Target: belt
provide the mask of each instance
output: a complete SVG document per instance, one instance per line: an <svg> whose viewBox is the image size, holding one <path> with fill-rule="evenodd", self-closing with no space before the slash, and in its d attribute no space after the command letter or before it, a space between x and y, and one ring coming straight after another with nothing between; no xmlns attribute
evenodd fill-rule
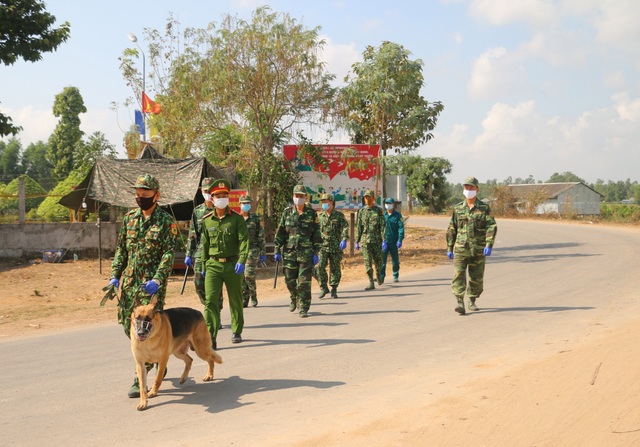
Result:
<svg viewBox="0 0 640 447"><path fill-rule="evenodd" d="M213 256L212 258L218 261L223 263L227 262L231 262L236 261L239 259L239 256L235 256L225 257L227 258Z"/></svg>

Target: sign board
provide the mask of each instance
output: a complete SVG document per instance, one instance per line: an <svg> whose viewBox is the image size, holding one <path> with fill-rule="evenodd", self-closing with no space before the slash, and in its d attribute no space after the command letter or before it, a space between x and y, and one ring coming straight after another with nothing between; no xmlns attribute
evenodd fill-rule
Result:
<svg viewBox="0 0 640 447"><path fill-rule="evenodd" d="M248 194L247 190L235 189L231 189L229 193L229 208L238 213L240 213L240 205L239 200L241 196L246 195Z"/></svg>
<svg viewBox="0 0 640 447"><path fill-rule="evenodd" d="M311 198L311 203L315 208L319 206L319 198L321 194L330 194L334 196L336 209L347 210L351 209L356 210L362 206L364 194L367 189L373 190L376 194L376 201L380 205L381 185L377 180L379 176L379 145L363 145L336 144L332 145L315 145L322 149L322 157L327 161L327 165L315 165L307 159L300 159L298 155L299 145L283 145L284 156L299 172Z"/></svg>

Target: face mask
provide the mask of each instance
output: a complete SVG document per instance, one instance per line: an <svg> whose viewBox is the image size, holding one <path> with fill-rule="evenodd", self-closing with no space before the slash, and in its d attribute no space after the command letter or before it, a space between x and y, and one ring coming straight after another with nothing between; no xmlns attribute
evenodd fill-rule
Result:
<svg viewBox="0 0 640 447"><path fill-rule="evenodd" d="M467 199L471 199L475 197L477 193L477 191L473 190L465 190L464 189L463 194Z"/></svg>
<svg viewBox="0 0 640 447"><path fill-rule="evenodd" d="M241 210L244 212L249 212L251 209L251 204L241 204Z"/></svg>
<svg viewBox="0 0 640 447"><path fill-rule="evenodd" d="M297 206L301 206L305 204L306 200L306 198L302 197L294 197L293 199L293 203Z"/></svg>
<svg viewBox="0 0 640 447"><path fill-rule="evenodd" d="M322 203L321 208L323 209L321 210L328 211L329 209L329 204L327 203Z"/></svg>
<svg viewBox="0 0 640 447"><path fill-rule="evenodd" d="M219 209L223 209L227 207L229 202L229 198L214 198L213 201L215 207Z"/></svg>
<svg viewBox="0 0 640 447"><path fill-rule="evenodd" d="M202 194L205 201L211 201L211 195L207 193L205 193L203 192Z"/></svg>
<svg viewBox="0 0 640 447"><path fill-rule="evenodd" d="M150 209L155 203L155 196L151 196L153 197L136 197L135 199L137 204L141 210L145 211Z"/></svg>
<svg viewBox="0 0 640 447"><path fill-rule="evenodd" d="M394 205L392 204L385 204L385 206L386 210L390 210L389 211L393 209Z"/></svg>

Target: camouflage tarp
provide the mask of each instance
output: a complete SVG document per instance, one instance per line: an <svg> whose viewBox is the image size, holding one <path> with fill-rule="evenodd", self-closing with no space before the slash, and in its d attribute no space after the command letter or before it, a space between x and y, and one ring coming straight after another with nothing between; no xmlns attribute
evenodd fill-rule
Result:
<svg viewBox="0 0 640 447"><path fill-rule="evenodd" d="M99 159L89 173L76 189L59 200L60 204L73 210L82 211L83 202L92 213L99 209L101 205L106 204L129 208L137 206L134 197L133 185L140 174L150 174L158 179L160 186L160 205L166 208L179 220L189 220L194 206L204 201L199 191L201 180L206 177L225 178L231 181L233 187L237 187L236 176L228 169L216 169L203 157L198 158L176 159L160 158L152 159Z"/></svg>

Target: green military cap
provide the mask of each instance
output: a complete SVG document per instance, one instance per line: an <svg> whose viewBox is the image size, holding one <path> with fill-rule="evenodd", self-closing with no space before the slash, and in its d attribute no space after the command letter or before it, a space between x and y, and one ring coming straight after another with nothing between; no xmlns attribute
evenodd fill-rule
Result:
<svg viewBox="0 0 640 447"><path fill-rule="evenodd" d="M320 199L321 201L326 200L330 200L328 201L334 202L334 198L333 194L323 194L320 197Z"/></svg>
<svg viewBox="0 0 640 447"><path fill-rule="evenodd" d="M375 194L373 190L369 189L367 189L364 194L365 198L367 196L375 197Z"/></svg>
<svg viewBox="0 0 640 447"><path fill-rule="evenodd" d="M479 187L479 183L477 179L474 177L467 177L464 182L463 185L467 185L472 186Z"/></svg>
<svg viewBox="0 0 640 447"><path fill-rule="evenodd" d="M250 196L248 195L244 195L240 197L239 202L242 203L252 203L252 200Z"/></svg>
<svg viewBox="0 0 640 447"><path fill-rule="evenodd" d="M384 203L393 204L395 204L395 199L391 197L387 197L389 198L386 198Z"/></svg>
<svg viewBox="0 0 640 447"><path fill-rule="evenodd" d="M211 187L210 185L209 191L212 195L215 194L223 192L229 192L231 188L231 185L229 181L225 179L217 179L213 181Z"/></svg>
<svg viewBox="0 0 640 447"><path fill-rule="evenodd" d="M305 186L303 185L296 185L293 189L293 193L296 194L307 194L307 191Z"/></svg>
<svg viewBox="0 0 640 447"><path fill-rule="evenodd" d="M212 178L206 177L208 178L204 178L201 183L201 189L208 191L210 189L214 182L214 179Z"/></svg>
<svg viewBox="0 0 640 447"><path fill-rule="evenodd" d="M137 177L135 185L132 187L137 188L152 190L159 191L159 183L157 179L149 174L145 174Z"/></svg>

